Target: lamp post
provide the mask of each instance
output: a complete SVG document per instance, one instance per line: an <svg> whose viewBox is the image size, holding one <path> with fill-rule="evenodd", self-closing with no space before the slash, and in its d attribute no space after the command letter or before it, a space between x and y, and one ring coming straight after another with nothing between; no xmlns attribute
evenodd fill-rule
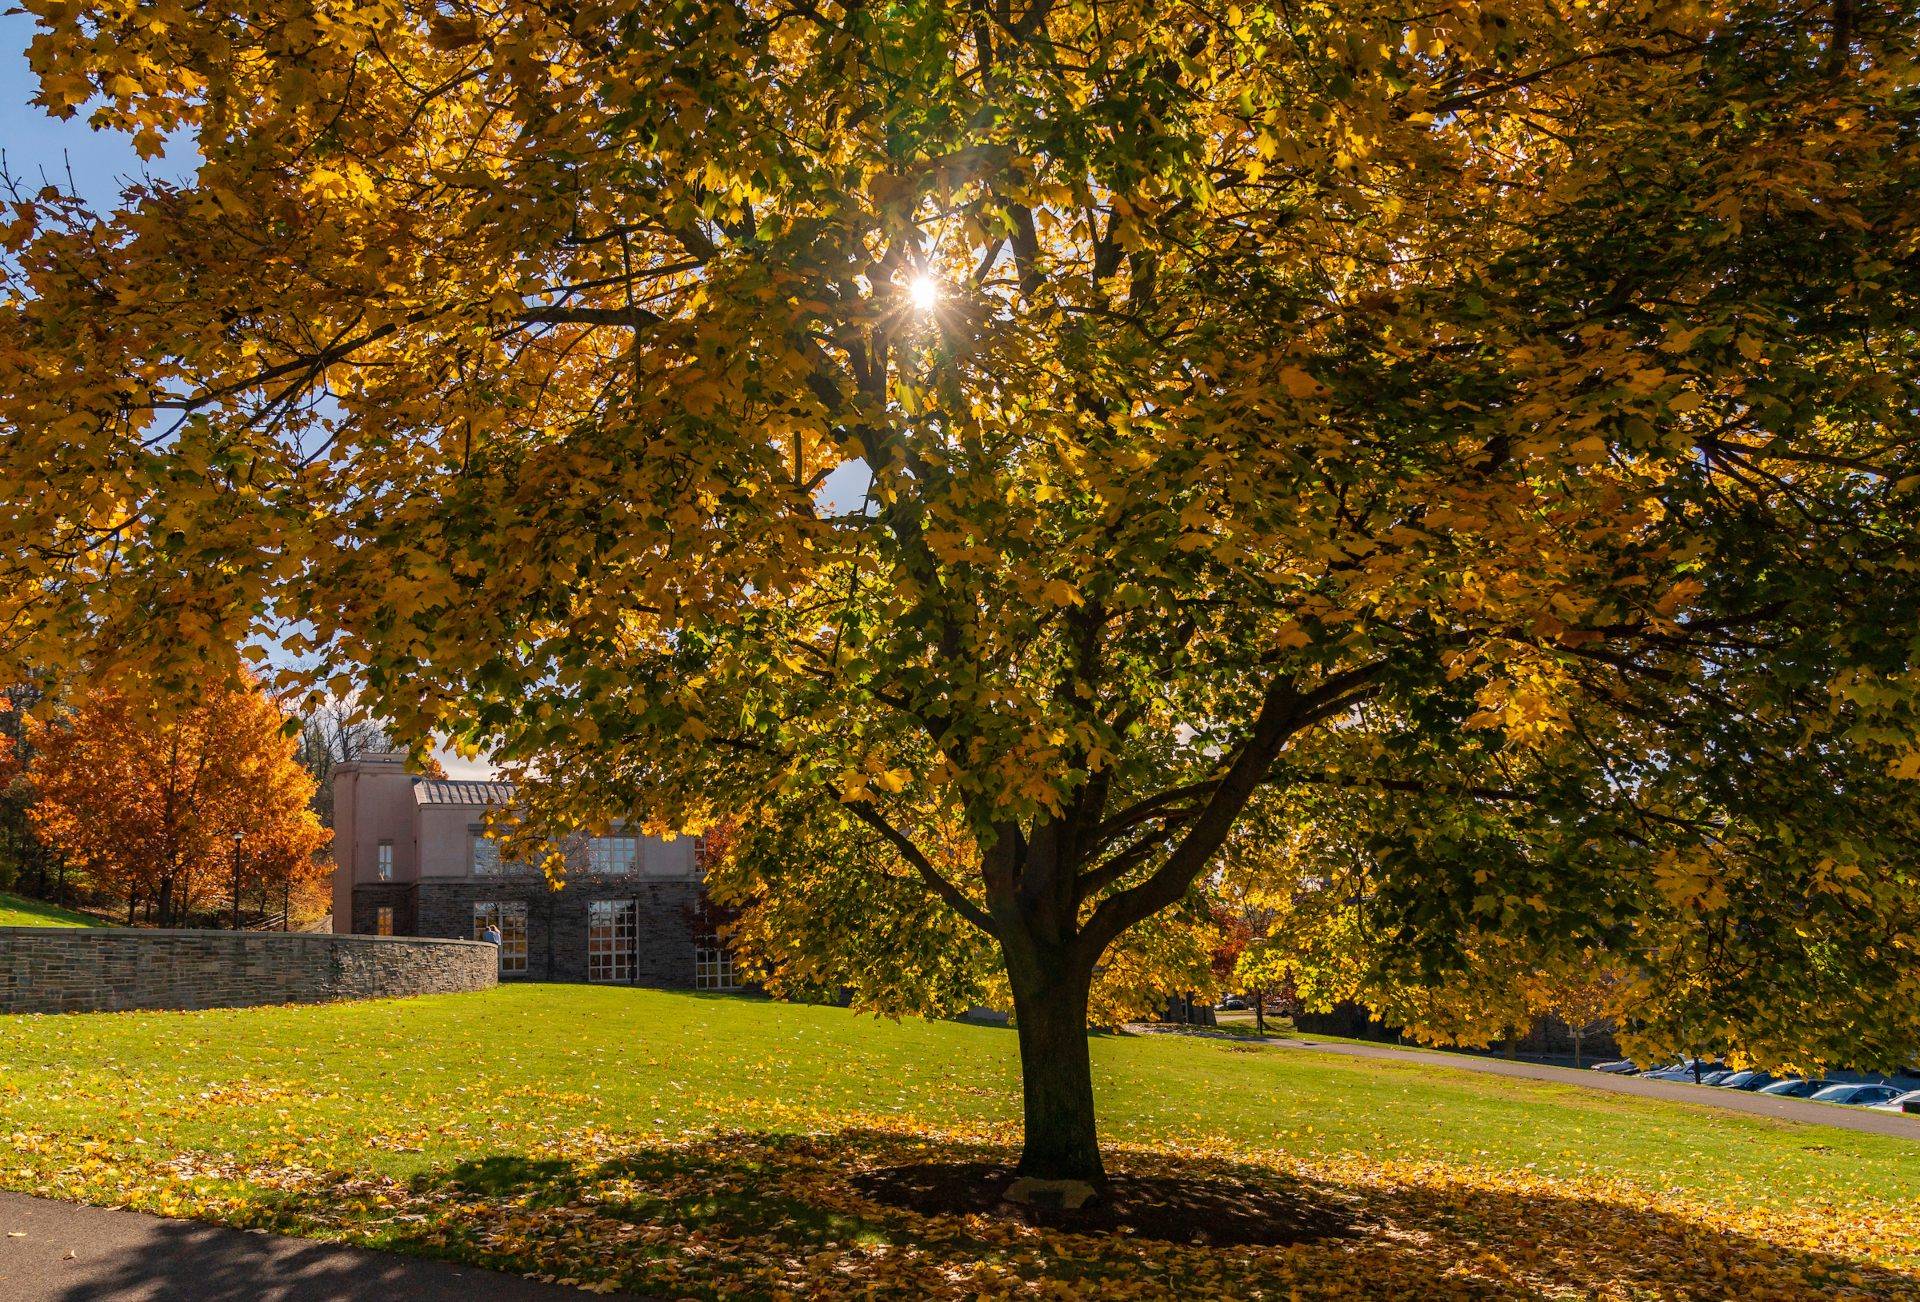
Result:
<svg viewBox="0 0 1920 1302"><path fill-rule="evenodd" d="M230 834L232 843L231 864L233 881L231 927L236 931L240 929L240 903L241 881L240 852L245 832L237 829Z"/></svg>

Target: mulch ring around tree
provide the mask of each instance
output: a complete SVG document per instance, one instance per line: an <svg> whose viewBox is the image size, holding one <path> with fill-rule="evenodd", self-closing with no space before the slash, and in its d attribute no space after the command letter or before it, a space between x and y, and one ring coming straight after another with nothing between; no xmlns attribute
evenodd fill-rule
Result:
<svg viewBox="0 0 1920 1302"><path fill-rule="evenodd" d="M1317 1187L1302 1191L1212 1177L1179 1178L1111 1173L1108 1200L1077 1210L1014 1205L1002 1197L1016 1177L1012 1165L985 1162L913 1164L872 1170L854 1177L853 1184L864 1197L923 1215L979 1215L1018 1219L1042 1229L1092 1235L1114 1235L1188 1245L1281 1246L1358 1235L1365 1227L1350 1206L1328 1201Z"/></svg>

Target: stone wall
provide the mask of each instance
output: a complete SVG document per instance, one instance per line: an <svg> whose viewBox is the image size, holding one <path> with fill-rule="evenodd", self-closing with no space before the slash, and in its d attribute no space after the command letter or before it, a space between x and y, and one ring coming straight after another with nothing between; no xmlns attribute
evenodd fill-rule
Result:
<svg viewBox="0 0 1920 1302"><path fill-rule="evenodd" d="M473 941L296 933L26 927L0 927L0 1013L214 1008L472 991L491 988L497 981L494 947Z"/></svg>
<svg viewBox="0 0 1920 1302"><path fill-rule="evenodd" d="M355 934L378 935L378 909L383 906L393 909L393 924L391 934L397 936L413 936L422 934L416 924L416 889L413 883L380 882L359 884L353 888L352 901L351 929Z"/></svg>

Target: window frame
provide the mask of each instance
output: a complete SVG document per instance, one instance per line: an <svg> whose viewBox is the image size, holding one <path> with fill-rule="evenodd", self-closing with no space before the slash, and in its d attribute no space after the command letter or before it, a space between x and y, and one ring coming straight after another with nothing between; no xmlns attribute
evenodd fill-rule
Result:
<svg viewBox="0 0 1920 1302"><path fill-rule="evenodd" d="M395 857L393 839L382 839L376 843L376 876L379 881L391 881L393 877Z"/></svg>
<svg viewBox="0 0 1920 1302"><path fill-rule="evenodd" d="M594 875L627 876L639 875L642 870L642 838L636 834L617 832L588 838L586 849L587 870Z"/></svg>
<svg viewBox="0 0 1920 1302"><path fill-rule="evenodd" d="M502 937L499 956L501 975L506 976L526 975L528 968L528 907L525 901L501 900L497 901L475 901L472 906L474 939L481 940L488 921L497 922Z"/></svg>
<svg viewBox="0 0 1920 1302"><path fill-rule="evenodd" d="M588 901L587 956L587 981L598 984L630 984L636 979L637 969L638 902L630 898L611 898Z"/></svg>
<svg viewBox="0 0 1920 1302"><path fill-rule="evenodd" d="M501 855L498 842L486 834L484 825L469 825L468 832L467 865L469 876L477 878L494 878L508 875L510 870L506 861Z"/></svg>
<svg viewBox="0 0 1920 1302"><path fill-rule="evenodd" d="M734 960L732 952L715 932L705 932L695 937L694 972L694 989L716 992L733 992L743 988Z"/></svg>

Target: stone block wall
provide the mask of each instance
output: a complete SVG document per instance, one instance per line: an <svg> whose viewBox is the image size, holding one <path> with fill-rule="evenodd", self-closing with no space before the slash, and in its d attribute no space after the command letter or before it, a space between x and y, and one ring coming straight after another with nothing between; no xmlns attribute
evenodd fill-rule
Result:
<svg viewBox="0 0 1920 1302"><path fill-rule="evenodd" d="M695 930L702 911L702 886L697 880L636 878L631 876L570 874L563 889L555 891L537 874L509 874L496 877L419 882L413 913L421 936L472 937L474 904L481 902L525 902L527 909L527 969L524 980L587 981L589 903L596 900L633 900L636 904L635 970L633 984L664 988L692 988L695 977ZM356 927L362 910L359 897L365 886L355 886Z"/></svg>
<svg viewBox="0 0 1920 1302"><path fill-rule="evenodd" d="M214 1008L473 991L492 987L497 981L495 948L474 941L297 933L25 927L0 927L0 1013Z"/></svg>
<svg viewBox="0 0 1920 1302"><path fill-rule="evenodd" d="M362 884L354 888L352 899L352 931L358 934L377 935L378 908L385 906L393 909L393 936L411 936L419 934L416 918L416 889L413 883L382 882Z"/></svg>

